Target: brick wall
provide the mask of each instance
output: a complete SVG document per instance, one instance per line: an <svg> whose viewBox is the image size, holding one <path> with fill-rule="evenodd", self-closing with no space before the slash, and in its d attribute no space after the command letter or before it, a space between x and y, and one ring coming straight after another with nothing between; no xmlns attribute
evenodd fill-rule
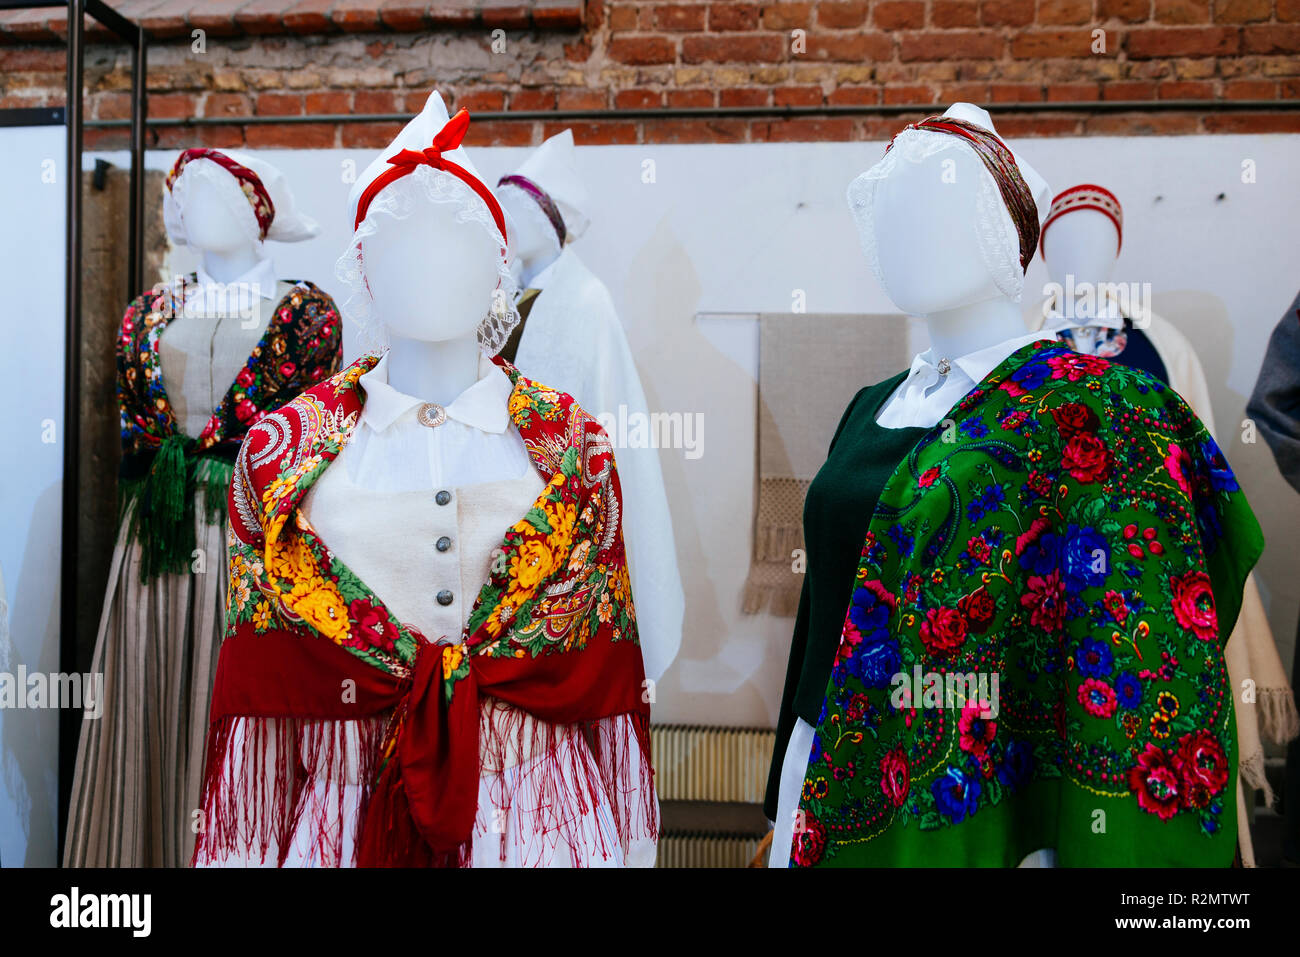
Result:
<svg viewBox="0 0 1300 957"><path fill-rule="evenodd" d="M429 4L395 0L119 0L113 5L144 23L154 38L149 57L150 116L230 118L229 124L151 128L150 145L168 148L202 144L290 147L383 146L395 130L393 123L244 124L241 119L307 115L411 113L435 84L450 102L479 112L575 110L601 113L575 121L483 119L471 131L472 142L526 146L567 125L583 143L841 140L884 137L905 119L878 109L970 100L988 106L1033 104L1034 109L997 115L1007 135L1300 131L1300 111L1279 106L1206 110L1201 101L1300 101L1300 0L810 0L792 3L592 0L441 0ZM63 14L49 10L0 14L0 108L57 104L63 101ZM126 49L95 28L86 53L87 119L116 121L129 116L129 61ZM89 129L88 147L124 146L124 129ZM680 108L719 110L717 116L628 114ZM203 49L193 49L193 30L203 30ZM1083 111L1062 109L1064 103L1096 104ZM1116 101L1140 103L1132 109L1107 108ZM726 112L737 108L769 110L768 114Z"/></svg>

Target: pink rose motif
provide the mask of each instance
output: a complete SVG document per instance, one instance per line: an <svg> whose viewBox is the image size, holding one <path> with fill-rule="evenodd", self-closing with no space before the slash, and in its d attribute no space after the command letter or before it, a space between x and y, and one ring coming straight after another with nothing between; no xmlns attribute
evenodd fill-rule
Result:
<svg viewBox="0 0 1300 957"><path fill-rule="evenodd" d="M1091 716L1099 718L1110 718L1117 709L1117 698L1114 690L1110 685L1096 678L1087 678L1079 687L1077 693L1077 700Z"/></svg>
<svg viewBox="0 0 1300 957"><path fill-rule="evenodd" d="M1229 769L1225 752L1217 738L1207 730L1202 729L1185 735L1180 741L1176 756L1182 776L1187 803L1200 807L1207 803L1209 798L1221 792L1226 785L1229 777Z"/></svg>
<svg viewBox="0 0 1300 957"><path fill-rule="evenodd" d="M353 600L349 606L349 616L353 625L353 636L360 639L365 643L357 647L365 648L366 646L381 648L387 651L393 651L396 632L389 622L386 614L368 598L362 597Z"/></svg>
<svg viewBox="0 0 1300 957"><path fill-rule="evenodd" d="M800 867L811 867L819 862L825 850L826 842L825 827L812 813L804 810L803 830L795 833L792 857L793 863Z"/></svg>
<svg viewBox="0 0 1300 957"><path fill-rule="evenodd" d="M254 416L258 410L250 400L244 399L236 405L235 410L236 417L242 422L246 422Z"/></svg>
<svg viewBox="0 0 1300 957"><path fill-rule="evenodd" d="M957 610L943 607L927 611L926 618L920 629L920 636L928 651L935 656L946 657L964 642L968 633L968 624L964 616Z"/></svg>
<svg viewBox="0 0 1300 957"><path fill-rule="evenodd" d="M1169 580L1172 590L1172 608L1178 623L1183 627L1192 631L1199 640L1212 641L1218 637L1217 613L1210 578L1205 572L1192 571L1180 576L1171 576Z"/></svg>
<svg viewBox="0 0 1300 957"><path fill-rule="evenodd" d="M924 471L918 479L918 486L921 488L928 488L933 485L940 475L940 471L938 467L931 467Z"/></svg>
<svg viewBox="0 0 1300 957"><path fill-rule="evenodd" d="M1164 820L1169 820L1178 812L1182 797L1182 778L1177 761L1157 746L1148 743L1144 752L1139 757L1137 763L1128 773L1130 790L1136 795L1140 808Z"/></svg>
<svg viewBox="0 0 1300 957"><path fill-rule="evenodd" d="M243 367L236 376L236 383L242 387L247 388L253 385L255 381L255 376L252 370L247 367Z"/></svg>
<svg viewBox="0 0 1300 957"><path fill-rule="evenodd" d="M910 790L910 769L901 746L896 746L883 756L880 762L882 791L895 807L901 806L906 799Z"/></svg>
<svg viewBox="0 0 1300 957"><path fill-rule="evenodd" d="M297 369L296 364L290 361L285 361L280 365L279 370L281 376L287 379L292 377L296 370Z"/></svg>
<svg viewBox="0 0 1300 957"><path fill-rule="evenodd" d="M1062 452L1062 464L1076 480L1082 483L1090 483L1103 480L1108 477L1112 464L1110 451L1103 440L1096 433L1084 433L1072 434Z"/></svg>
<svg viewBox="0 0 1300 957"><path fill-rule="evenodd" d="M1098 357L1068 353L1068 354L1052 356L1046 360L1053 371L1052 379L1064 379L1074 383L1087 376L1097 376L1105 374L1111 364L1106 360Z"/></svg>
<svg viewBox="0 0 1300 957"><path fill-rule="evenodd" d="M1021 596L1021 604L1031 610L1030 623L1049 633L1060 631L1066 615L1066 605L1064 599L1064 591L1059 569L1055 569L1047 576L1030 576L1027 583L1029 592Z"/></svg>
<svg viewBox="0 0 1300 957"><path fill-rule="evenodd" d="M1171 442L1164 463L1166 470L1185 495L1191 496L1191 485L1188 475L1191 464L1190 454L1178 444Z"/></svg>

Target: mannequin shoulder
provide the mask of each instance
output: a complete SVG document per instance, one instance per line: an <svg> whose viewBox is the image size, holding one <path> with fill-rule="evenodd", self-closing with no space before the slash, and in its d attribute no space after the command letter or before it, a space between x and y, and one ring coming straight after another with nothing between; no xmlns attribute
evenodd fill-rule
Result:
<svg viewBox="0 0 1300 957"><path fill-rule="evenodd" d="M250 428L239 453L241 463L257 485L271 481L285 471L296 468L324 450L337 452L356 423L363 403L363 395L357 384L361 376L374 365L374 357L363 357L347 367L304 391L283 405L260 417Z"/></svg>

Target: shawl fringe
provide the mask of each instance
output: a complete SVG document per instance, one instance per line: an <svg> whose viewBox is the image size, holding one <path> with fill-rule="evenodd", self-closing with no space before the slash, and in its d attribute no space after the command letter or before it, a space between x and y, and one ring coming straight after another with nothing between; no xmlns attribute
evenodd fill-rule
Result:
<svg viewBox="0 0 1300 957"><path fill-rule="evenodd" d="M143 474L119 479L119 522L127 520L127 543L141 545L140 577L144 583L164 573L181 574L190 570L197 541L195 531L195 492L202 492L202 518L208 525L223 521L226 509L226 493L233 474L233 463L215 455L194 455L194 439L179 434L167 437L144 467Z"/></svg>

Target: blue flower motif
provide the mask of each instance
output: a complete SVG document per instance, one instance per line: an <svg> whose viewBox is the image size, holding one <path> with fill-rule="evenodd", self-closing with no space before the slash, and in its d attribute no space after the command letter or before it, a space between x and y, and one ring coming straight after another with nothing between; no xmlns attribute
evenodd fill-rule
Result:
<svg viewBox="0 0 1300 957"><path fill-rule="evenodd" d="M1067 530L1062 550L1062 580L1068 592L1077 593L1088 587L1098 587L1104 584L1110 568L1110 546L1106 539L1094 529L1071 524Z"/></svg>
<svg viewBox="0 0 1300 957"><path fill-rule="evenodd" d="M940 814L949 820L951 824L956 824L975 814L978 808L978 799L981 792L981 786L978 778L965 774L959 767L949 767L944 774L932 783L931 790Z"/></svg>
<svg viewBox="0 0 1300 957"><path fill-rule="evenodd" d="M967 505L967 515L971 523L979 522L986 514L996 511L1005 498L1005 493L1001 485L988 485L978 493Z"/></svg>
<svg viewBox="0 0 1300 957"><path fill-rule="evenodd" d="M971 438L976 439L980 439L986 437L990 431L983 419L976 417L967 419L960 427L961 431Z"/></svg>
<svg viewBox="0 0 1300 957"><path fill-rule="evenodd" d="M902 670L901 654L898 643L887 636L883 640L875 641L869 644L864 640L847 664L848 671L858 678L865 687L872 689L882 689L890 686L893 678Z"/></svg>
<svg viewBox="0 0 1300 957"><path fill-rule="evenodd" d="M1033 542L1027 545L1024 551L1019 557L1020 566L1035 575L1046 576L1059 567L1061 547L1060 539L1053 532L1044 532Z"/></svg>
<svg viewBox="0 0 1300 957"><path fill-rule="evenodd" d="M1083 677L1103 679L1109 677L1112 669L1114 660L1112 651L1108 644L1095 638L1087 638L1080 645L1076 653L1076 665L1079 672Z"/></svg>
<svg viewBox="0 0 1300 957"><path fill-rule="evenodd" d="M1142 701L1143 691L1141 680L1131 672L1122 672L1116 682L1114 686L1119 706L1126 709L1136 709Z"/></svg>
<svg viewBox="0 0 1300 957"><path fill-rule="evenodd" d="M1010 379L1023 389L1027 391L1032 391L1041 387L1051 375L1051 368L1046 361L1037 360L1024 364L1012 374Z"/></svg>
<svg viewBox="0 0 1300 957"><path fill-rule="evenodd" d="M896 524L886 532L894 542L899 552L901 557L910 557L914 551L915 545L915 539L904 530L901 524Z"/></svg>
<svg viewBox="0 0 1300 957"><path fill-rule="evenodd" d="M1009 789L1013 791L1018 790L1028 782L1033 773L1034 763L1033 747L1029 742L1019 739L1013 739L1007 743L1004 759L998 770L999 780Z"/></svg>

